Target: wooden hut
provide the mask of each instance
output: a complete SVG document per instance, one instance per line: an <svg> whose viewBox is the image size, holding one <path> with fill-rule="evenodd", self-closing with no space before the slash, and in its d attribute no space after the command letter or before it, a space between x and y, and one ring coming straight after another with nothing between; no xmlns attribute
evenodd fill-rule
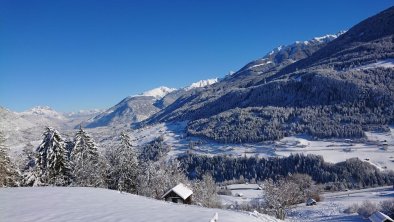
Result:
<svg viewBox="0 0 394 222"><path fill-rule="evenodd" d="M179 183L179 184L171 189L165 193L162 197L165 201L168 201L176 203L191 204L193 191L183 184L181 183Z"/></svg>

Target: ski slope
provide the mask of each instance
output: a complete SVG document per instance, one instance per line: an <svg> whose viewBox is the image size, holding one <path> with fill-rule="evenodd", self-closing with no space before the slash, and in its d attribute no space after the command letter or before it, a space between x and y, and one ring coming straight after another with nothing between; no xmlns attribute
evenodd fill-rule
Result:
<svg viewBox="0 0 394 222"><path fill-rule="evenodd" d="M55 221L59 222L78 221L93 221L97 222L112 221L116 221L120 222L124 221L143 222L147 221L166 222L182 221L183 222L209 222L217 212L220 222L274 222L279 220L262 214L250 213L216 209L212 209L195 206L171 203L147 198L126 193L120 193L116 191L98 188L62 187L26 187L24 188L0 188L0 221L15 222L40 221L40 222Z"/></svg>

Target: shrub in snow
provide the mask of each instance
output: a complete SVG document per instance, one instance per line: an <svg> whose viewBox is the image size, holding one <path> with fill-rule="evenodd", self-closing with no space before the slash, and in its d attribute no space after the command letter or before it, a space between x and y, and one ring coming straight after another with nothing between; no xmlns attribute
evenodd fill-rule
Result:
<svg viewBox="0 0 394 222"><path fill-rule="evenodd" d="M365 218L367 218L373 214L374 212L379 210L378 205L367 200L365 201L364 201L358 209L357 212L359 215Z"/></svg>
<svg viewBox="0 0 394 222"><path fill-rule="evenodd" d="M349 206L349 207L344 210L344 213L348 214L352 214L357 212L360 206L356 203Z"/></svg>

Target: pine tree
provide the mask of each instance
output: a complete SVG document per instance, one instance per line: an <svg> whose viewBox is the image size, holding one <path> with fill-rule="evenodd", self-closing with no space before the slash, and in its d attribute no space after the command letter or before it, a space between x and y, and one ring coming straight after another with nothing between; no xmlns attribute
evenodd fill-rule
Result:
<svg viewBox="0 0 394 222"><path fill-rule="evenodd" d="M10 157L8 155L9 150L7 146L5 144L5 139L1 131L0 132L0 187L13 186L17 186L17 171L16 171L14 166L11 161Z"/></svg>
<svg viewBox="0 0 394 222"><path fill-rule="evenodd" d="M74 147L71 153L71 158L73 165L73 174L75 178L75 184L81 186L100 186L102 183L102 179L100 161L98 150L96 145L91 137L90 137L81 127L75 136Z"/></svg>
<svg viewBox="0 0 394 222"><path fill-rule="evenodd" d="M65 149L63 140L57 130L47 127L43 135L43 140L37 149L36 159L37 173L37 179L36 184L41 184L39 183L64 186L70 184L71 174L71 170L67 158L67 154Z"/></svg>
<svg viewBox="0 0 394 222"><path fill-rule="evenodd" d="M30 142L23 148L22 152L19 168L21 172L21 178L22 176L21 185L24 186L32 186L34 183L36 179L35 168L35 154L33 150L33 146Z"/></svg>
<svg viewBox="0 0 394 222"><path fill-rule="evenodd" d="M135 193L137 184L138 166L138 162L137 153L134 146L132 144L130 138L126 133L122 132L120 136L120 144L112 150L107 150L106 156L108 164L108 171L107 175L109 188L127 192L131 193Z"/></svg>

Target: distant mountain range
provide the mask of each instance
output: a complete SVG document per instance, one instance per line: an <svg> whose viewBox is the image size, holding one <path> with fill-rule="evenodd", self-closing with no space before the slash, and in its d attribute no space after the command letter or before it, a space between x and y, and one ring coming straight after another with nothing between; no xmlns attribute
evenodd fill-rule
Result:
<svg viewBox="0 0 394 222"><path fill-rule="evenodd" d="M81 123L81 121L91 118L101 112L101 110L82 111L71 113L60 113L46 106L38 106L23 112L14 112L0 106L0 131L4 132L6 136L8 145L15 145L24 142L39 140L43 131L46 126L54 127L60 130L69 129Z"/></svg>

